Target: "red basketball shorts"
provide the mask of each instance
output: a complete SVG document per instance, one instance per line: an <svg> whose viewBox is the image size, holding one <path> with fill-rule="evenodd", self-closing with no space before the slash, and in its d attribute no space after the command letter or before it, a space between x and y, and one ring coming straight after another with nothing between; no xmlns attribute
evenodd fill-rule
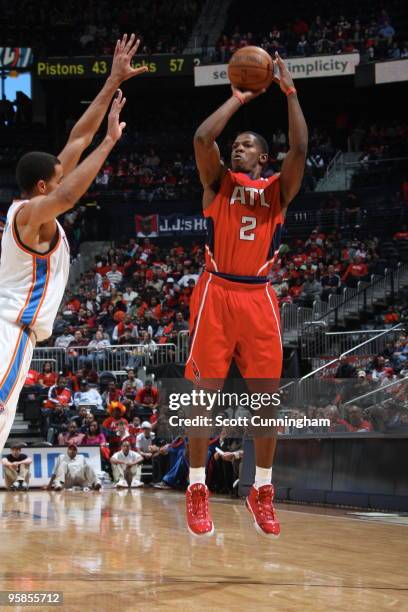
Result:
<svg viewBox="0 0 408 612"><path fill-rule="evenodd" d="M190 349L184 376L194 382L204 379L225 379L234 357L241 374L245 378L279 379L281 375L283 354L280 327L279 311L276 294L268 283L256 284L230 281L205 271L201 276L193 293L190 305Z"/></svg>

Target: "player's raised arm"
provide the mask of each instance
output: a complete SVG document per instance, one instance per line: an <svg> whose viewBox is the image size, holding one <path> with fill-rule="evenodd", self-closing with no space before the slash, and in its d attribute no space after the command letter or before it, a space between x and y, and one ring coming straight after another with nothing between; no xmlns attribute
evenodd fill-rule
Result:
<svg viewBox="0 0 408 612"><path fill-rule="evenodd" d="M123 82L148 70L147 66L132 68L131 63L140 43L133 34L128 38L126 34L121 39L117 41L112 64L111 72L102 89L85 112L74 126L70 134L67 144L58 156L66 176L75 168L83 152L91 143L100 126L115 93Z"/></svg>
<svg viewBox="0 0 408 612"><path fill-rule="evenodd" d="M121 136L126 124L120 121L120 113L126 101L120 89L117 96L113 102L109 115L107 133L100 145L67 177L60 184L56 189L46 196L39 196L32 198L29 205L22 208L18 215L18 228L20 232L25 230L29 233L44 224L53 220L61 214L74 207L76 203L87 190L95 178L109 154ZM21 238L24 240L24 233Z"/></svg>
<svg viewBox="0 0 408 612"><path fill-rule="evenodd" d="M194 135L194 145L196 161L199 172L201 182L204 188L211 188L216 182L220 180L227 170L221 160L219 150L216 140L227 124L230 119L242 105L253 99L265 91L263 90L258 92L246 91L244 92L232 87L232 94L230 98L201 124Z"/></svg>
<svg viewBox="0 0 408 612"><path fill-rule="evenodd" d="M285 64L276 52L276 61L279 71L279 83L282 91L287 95L288 105L289 141L289 150L283 162L280 177L280 183L282 208L284 214L288 206L300 189L303 178L308 145L308 131L305 119L301 108L298 99L292 78Z"/></svg>

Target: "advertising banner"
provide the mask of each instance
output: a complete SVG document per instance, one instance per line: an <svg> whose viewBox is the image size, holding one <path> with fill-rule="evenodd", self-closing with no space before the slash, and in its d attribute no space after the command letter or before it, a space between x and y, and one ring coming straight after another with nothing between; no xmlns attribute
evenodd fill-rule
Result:
<svg viewBox="0 0 408 612"><path fill-rule="evenodd" d="M359 53L353 53L349 54L290 58L285 60L286 64L294 79L301 78L330 77L354 75L356 68L360 61L360 57ZM227 71L227 64L215 64L217 65L197 66L194 70L195 86L224 85L229 83Z"/></svg>
<svg viewBox="0 0 408 612"><path fill-rule="evenodd" d="M175 214L166 216L160 215L159 220L159 232L161 236L178 234L176 235L202 235L206 233L206 219L200 215L193 215L189 216L180 214Z"/></svg>
<svg viewBox="0 0 408 612"><path fill-rule="evenodd" d="M135 228L137 237L150 237L180 235L178 236L203 235L206 233L206 219L200 215L184 215L181 213L177 213L170 215L151 215L145 216L139 215L135 215Z"/></svg>
<svg viewBox="0 0 408 612"><path fill-rule="evenodd" d="M383 84L387 83L408 81L408 59L404 59L400 60L397 60L385 62L380 62L375 64L375 84Z"/></svg>

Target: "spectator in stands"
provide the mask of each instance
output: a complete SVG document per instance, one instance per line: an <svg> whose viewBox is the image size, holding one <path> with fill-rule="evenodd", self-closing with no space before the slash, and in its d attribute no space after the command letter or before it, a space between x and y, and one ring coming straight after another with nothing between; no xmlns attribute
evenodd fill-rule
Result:
<svg viewBox="0 0 408 612"><path fill-rule="evenodd" d="M55 340L54 346L57 348L62 348L65 350L74 340L74 334L73 336L74 328L70 325L67 330L63 332L60 336L58 336Z"/></svg>
<svg viewBox="0 0 408 612"><path fill-rule="evenodd" d="M135 439L136 440L137 435L142 432L141 425L141 420L139 416L134 416L132 420L132 422L129 426L129 431L131 434Z"/></svg>
<svg viewBox="0 0 408 612"><path fill-rule="evenodd" d="M35 370L31 368L30 368L27 374L24 385L26 387L37 387L39 379L40 373Z"/></svg>
<svg viewBox="0 0 408 612"><path fill-rule="evenodd" d="M322 293L322 299L326 300L330 294L337 294L341 286L341 280L339 275L335 273L333 265L329 265L327 271L321 278L321 282L323 290Z"/></svg>
<svg viewBox="0 0 408 612"><path fill-rule="evenodd" d="M358 282L362 280L366 280L368 275L368 270L367 266L363 261L362 257L358 256L355 256L352 263L349 264L342 278L342 282L346 284L351 287L356 287Z"/></svg>
<svg viewBox="0 0 408 612"><path fill-rule="evenodd" d="M159 396L157 388L153 384L151 379L146 379L145 384L139 391L136 397L136 402L139 406L144 408L148 408L152 410L158 407Z"/></svg>
<svg viewBox="0 0 408 612"><path fill-rule="evenodd" d="M206 482L211 491L231 494L236 486L239 478L240 466L243 453L240 442L237 440L228 436L228 433L224 428L215 439L210 441L208 452L208 457L206 473Z"/></svg>
<svg viewBox="0 0 408 612"><path fill-rule="evenodd" d="M391 383L397 379L397 376L396 376L392 367L385 367L384 370L384 375L381 381L380 386L382 387L387 385Z"/></svg>
<svg viewBox="0 0 408 612"><path fill-rule="evenodd" d="M119 269L117 264L113 262L111 269L111 270L106 273L106 276L112 286L116 288L121 284L123 279L123 275L121 271Z"/></svg>
<svg viewBox="0 0 408 612"><path fill-rule="evenodd" d="M136 377L134 369L129 368L127 372L127 378L124 382L122 388L122 395L125 397L134 401L139 390L143 388L143 383L140 379Z"/></svg>
<svg viewBox="0 0 408 612"><path fill-rule="evenodd" d="M117 424L117 428L113 435L109 438L109 442L110 454L111 456L120 449L123 442L125 441L129 442L131 449L135 450L135 438L130 432L128 423L126 419L120 419Z"/></svg>
<svg viewBox="0 0 408 612"><path fill-rule="evenodd" d="M139 454L143 457L144 462L148 462L151 463L153 456L157 453L158 449L153 445L154 439L154 435L152 432L152 426L150 422L144 421L141 425L142 432L137 435L136 440L136 449Z"/></svg>
<svg viewBox="0 0 408 612"><path fill-rule="evenodd" d="M102 461L106 462L110 462L110 457L109 446L103 433L98 422L94 420L90 425L88 434L87 432L81 445L88 446L99 446L100 448Z"/></svg>
<svg viewBox="0 0 408 612"><path fill-rule="evenodd" d="M304 306L311 306L315 300L320 300L322 293L322 287L321 283L317 279L315 274L311 273L309 274L305 274L305 281L303 286L303 290L300 296L300 300Z"/></svg>
<svg viewBox="0 0 408 612"><path fill-rule="evenodd" d="M136 325L132 322L132 318L127 315L114 327L112 334L112 341L115 343L126 343L126 339L130 337L133 341L137 336L137 329ZM125 337L125 332L130 330L130 336Z"/></svg>
<svg viewBox="0 0 408 612"><path fill-rule="evenodd" d="M360 407L353 405L347 408L347 414L346 418L348 431L353 432L368 432L374 430L370 422L362 418L362 413Z"/></svg>
<svg viewBox="0 0 408 612"><path fill-rule="evenodd" d="M52 410L56 405L60 405L65 408L71 408L73 404L73 400L71 391L68 387L66 383L66 379L63 375L59 375L57 381L58 382L49 389L48 398L44 404L44 409Z"/></svg>
<svg viewBox="0 0 408 612"><path fill-rule="evenodd" d="M90 387L87 379L83 379L80 384L80 390L74 394L74 404L77 409L81 406L86 406L88 409L96 411L103 411L103 405L102 398L99 392L96 388Z"/></svg>
<svg viewBox="0 0 408 612"><path fill-rule="evenodd" d="M348 422L344 419L340 418L339 413L338 407L334 405L330 405L325 408L324 413L324 417L330 420L330 425L328 429L329 432L348 432Z"/></svg>
<svg viewBox="0 0 408 612"><path fill-rule="evenodd" d="M290 304L294 301L293 300L292 296L290 295L288 285L285 283L280 286L280 289L278 293L278 300L279 306L281 306L286 303L286 304Z"/></svg>
<svg viewBox="0 0 408 612"><path fill-rule="evenodd" d="M116 432L119 420L125 420L126 408L121 402L113 402L109 404L107 409L110 416L105 419L102 424L102 427L104 431L108 436L112 434L112 432Z"/></svg>
<svg viewBox="0 0 408 612"><path fill-rule="evenodd" d="M70 368L73 370L84 367L87 363L87 357L85 348L88 344L87 338L85 338L80 330L76 330L74 334L74 338L69 344L67 348L67 362Z"/></svg>
<svg viewBox="0 0 408 612"><path fill-rule="evenodd" d="M388 45L392 45L393 38L395 35L395 30L391 24L387 21L385 21L380 27L378 32L379 36L387 40Z"/></svg>
<svg viewBox="0 0 408 612"><path fill-rule="evenodd" d="M110 459L112 467L113 476L113 480L116 488L137 488L143 486L141 479L141 463L143 462L143 458L135 451L131 450L130 445L128 441L124 441L122 444L121 450L115 453Z"/></svg>
<svg viewBox="0 0 408 612"><path fill-rule="evenodd" d="M95 370L92 370L89 366L85 366L74 373L70 373L69 377L74 391L79 391L81 380L86 379L88 383L94 386L97 386L99 381L98 374Z"/></svg>
<svg viewBox="0 0 408 612"><path fill-rule="evenodd" d="M83 441L83 445L96 445L103 446L107 445L105 436L101 430L99 425L97 421L93 420L90 425L88 434L87 432Z"/></svg>
<svg viewBox="0 0 408 612"><path fill-rule="evenodd" d="M189 327L188 323L183 317L183 313L179 311L179 312L176 313L175 321L174 322L173 331L177 333L177 334L182 331L187 331Z"/></svg>
<svg viewBox="0 0 408 612"><path fill-rule="evenodd" d="M58 438L58 444L61 446L66 446L71 445L78 446L82 444L85 434L79 431L78 427L75 421L72 421L68 423L66 432L59 433Z"/></svg>
<svg viewBox="0 0 408 612"><path fill-rule="evenodd" d="M103 333L100 331L96 331L94 339L89 342L88 347L88 355L83 362L84 364L97 369L104 369L106 363L109 357L109 352L110 344L109 340L103 337Z"/></svg>
<svg viewBox="0 0 408 612"><path fill-rule="evenodd" d="M188 447L184 438L178 437L169 444L164 446L159 449L159 453L155 456L153 466L155 476L157 473L157 464L159 467L159 474L161 475L163 466L160 465L167 456L168 459L166 466L168 470L158 483L157 481L153 486L158 489L171 489L175 488L182 489L186 488L188 481L189 460L188 459Z"/></svg>
<svg viewBox="0 0 408 612"><path fill-rule="evenodd" d="M66 453L58 456L54 469L53 480L53 486L54 490L59 491L65 488L67 489L76 486L82 487L84 489L92 488L95 490L101 490L101 482L96 476L94 470L83 455L78 453L77 446L71 442L68 446Z"/></svg>
<svg viewBox="0 0 408 612"><path fill-rule="evenodd" d="M382 379L386 374L384 370L385 368L385 362L386 364L384 357L380 355L374 358L371 371L371 379L376 382L381 382Z"/></svg>
<svg viewBox="0 0 408 612"><path fill-rule="evenodd" d="M137 297L138 293L132 289L131 285L127 285L125 291L122 296L122 298L124 301L127 307L127 309L129 309L133 302Z"/></svg>
<svg viewBox="0 0 408 612"><path fill-rule="evenodd" d="M29 487L30 473L30 466L33 460L25 454L21 452L21 443L16 442L11 445L9 454L2 458L2 462L6 487L9 490L22 490L27 491Z"/></svg>
<svg viewBox="0 0 408 612"><path fill-rule="evenodd" d="M45 387L49 388L56 384L57 380L57 376L58 376L56 372L52 370L52 366L51 362L46 361L48 362L44 362L42 372L38 378L38 383Z"/></svg>
<svg viewBox="0 0 408 612"><path fill-rule="evenodd" d="M105 408L115 403L119 403L122 398L122 392L114 381L110 381L105 391L102 395L102 401Z"/></svg>
<svg viewBox="0 0 408 612"><path fill-rule="evenodd" d="M350 363L347 356L341 356L338 367L335 374L335 378L340 379L355 378L356 374L356 368Z"/></svg>
<svg viewBox="0 0 408 612"><path fill-rule="evenodd" d="M70 418L70 422L75 421L79 430L83 433L86 433L88 428L88 418L90 414L93 420L95 419L88 409L86 405L79 406L77 414L75 414Z"/></svg>
<svg viewBox="0 0 408 612"><path fill-rule="evenodd" d="M61 433L66 431L69 421L69 417L67 411L62 404L56 404L54 408L50 412L47 418L46 425L46 432L47 442L54 445L56 436Z"/></svg>
<svg viewBox="0 0 408 612"><path fill-rule="evenodd" d="M359 369L357 372L357 377L353 383L350 383L349 389L349 393L347 399L353 400L351 399L358 397L363 396L374 389L378 384L374 382L367 376L367 374L364 369ZM371 406L373 400L372 396L368 396L358 400L358 404L362 410Z"/></svg>

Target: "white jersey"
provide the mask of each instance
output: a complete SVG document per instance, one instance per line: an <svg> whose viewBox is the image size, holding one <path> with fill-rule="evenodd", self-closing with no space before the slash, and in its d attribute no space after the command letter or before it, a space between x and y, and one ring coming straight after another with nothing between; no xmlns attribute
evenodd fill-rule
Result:
<svg viewBox="0 0 408 612"><path fill-rule="evenodd" d="M34 331L37 341L43 341L51 335L55 318L63 296L68 279L70 262L69 247L64 230L57 220L58 240L54 248L44 254L37 253L29 249L22 244L19 238L15 221L16 213L25 201L15 201L11 206L8 212L6 225L3 233L0 266L0 318L9 322L28 327Z"/></svg>

